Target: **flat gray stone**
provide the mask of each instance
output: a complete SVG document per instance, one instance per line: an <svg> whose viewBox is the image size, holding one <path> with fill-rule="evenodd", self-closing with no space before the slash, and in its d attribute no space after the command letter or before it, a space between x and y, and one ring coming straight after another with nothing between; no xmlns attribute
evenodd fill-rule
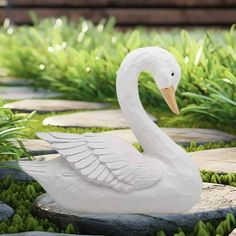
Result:
<svg viewBox="0 0 236 236"><path fill-rule="evenodd" d="M28 152L32 155L39 155L48 154L52 154L56 152L51 146L50 144L43 140L39 139L23 139L21 140L25 147ZM13 140L12 143L19 147L19 146L18 142Z"/></svg>
<svg viewBox="0 0 236 236"><path fill-rule="evenodd" d="M218 148L220 149L215 149L200 151L190 153L190 154L195 160L198 166L201 170L205 170L210 171L221 173L235 173L236 175L236 148Z"/></svg>
<svg viewBox="0 0 236 236"><path fill-rule="evenodd" d="M55 154L42 155L34 156L34 157L36 160L41 161L47 161L57 158L61 158L61 155L57 153Z"/></svg>
<svg viewBox="0 0 236 236"><path fill-rule="evenodd" d="M231 236L236 236L236 228L228 235Z"/></svg>
<svg viewBox="0 0 236 236"><path fill-rule="evenodd" d="M0 222L3 220L10 218L14 213L13 207L12 209L9 205L8 205L0 201Z"/></svg>
<svg viewBox="0 0 236 236"><path fill-rule="evenodd" d="M38 139L24 139L20 141L22 141L26 148L28 152L34 155L52 154L57 152L45 141ZM175 142L180 144L189 145L193 141L197 141L192 137L185 135L187 133L194 133L196 129L188 129L190 131L181 132L181 128L162 128L164 132L166 132ZM223 151L225 155L227 159L229 155L236 158L234 154L236 151L229 149L225 150L223 149L219 149L219 153L217 150L202 151L198 152L195 152L191 155L198 157L197 163L203 164L198 161L203 160L205 164L205 160L200 157L209 156L210 154L210 158L214 156L220 157ZM128 129L124 129L122 130L107 131L103 133L105 133L117 136L122 138L132 144L138 142L132 131ZM221 132L218 133L220 134L223 133L222 138L219 134L218 139L218 141L229 141L231 137L232 141L235 136L231 135ZM203 134L204 141L201 141L199 137L197 143L207 143L216 141L216 139L212 139L210 135L208 139ZM197 129L196 133L200 136L201 131L203 133L206 131L203 129ZM214 133L219 132L215 130L209 130L208 132L212 131ZM213 164L212 159L208 164ZM18 145L17 142L12 141L14 144ZM177 134L174 134L174 131L178 131ZM203 166L200 164L200 169ZM216 161L218 163L218 157Z"/></svg>
<svg viewBox="0 0 236 236"><path fill-rule="evenodd" d="M173 139L176 143L181 144L186 146L190 144L191 142L195 142L198 144L212 143L220 141L229 141L236 140L236 136L220 131L212 129L189 128L161 128L165 133ZM133 144L134 143L138 143L138 142L131 129L124 129L122 130L107 131L104 133L108 133L122 138Z"/></svg>
<svg viewBox="0 0 236 236"><path fill-rule="evenodd" d="M29 83L29 81L25 79L14 77L6 76L8 77L4 76L6 77L0 77L0 84L3 85L17 86L21 86L28 85Z"/></svg>
<svg viewBox="0 0 236 236"><path fill-rule="evenodd" d="M70 222L81 229L81 233L85 233L92 234L96 233L111 236L148 236L153 235L158 231L163 230L170 234L176 231L179 227L185 228L190 231L199 220L204 220L208 221L215 220L219 220L226 217L227 213L231 212L236 215L236 188L224 185L204 183L200 201L188 212L181 214L177 214L160 216L153 214L149 215L139 214L96 214L80 213L64 209L60 205L53 201L49 195L44 194L37 198L32 209L34 214L43 218L47 218L63 227Z"/></svg>
<svg viewBox="0 0 236 236"><path fill-rule="evenodd" d="M88 110L99 109L103 109L107 108L110 104L102 103L89 102L79 101L59 100L53 99L28 99L26 100L16 101L16 102L5 104L4 107L9 108L16 111L27 112L29 112L36 111L40 113L53 112L59 112L75 110L83 109Z"/></svg>
<svg viewBox="0 0 236 236"><path fill-rule="evenodd" d="M58 233L47 232L37 231L29 231L27 232L18 233L10 234L1 234L1 236L78 236L78 234L72 234ZM90 235L83 235L79 234L81 236L92 236ZM92 235L95 236L97 235ZM101 234L100 236L102 236Z"/></svg>
<svg viewBox="0 0 236 236"><path fill-rule="evenodd" d="M59 94L50 92L42 89L38 89L36 90L30 87L18 86L19 87L8 86L10 87L5 86L1 86L0 89L0 99L7 100L16 100L20 99L39 98L46 98L59 96Z"/></svg>
<svg viewBox="0 0 236 236"><path fill-rule="evenodd" d="M43 124L45 125L49 125L63 127L97 127L118 128L127 128L128 126L127 122L121 110L101 110L99 111L92 111L75 113L71 114L52 116L45 119L44 118ZM156 118L150 115L151 119L155 120L156 122Z"/></svg>

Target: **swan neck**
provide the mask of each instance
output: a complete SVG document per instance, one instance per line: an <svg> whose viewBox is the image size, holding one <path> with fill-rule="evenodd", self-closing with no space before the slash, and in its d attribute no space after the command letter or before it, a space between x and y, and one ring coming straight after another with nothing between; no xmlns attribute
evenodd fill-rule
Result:
<svg viewBox="0 0 236 236"><path fill-rule="evenodd" d="M173 145L172 140L161 131L158 127L149 117L145 111L141 103L139 96L138 88L138 84L139 70L130 70L125 72L121 71L118 73L116 86L118 99L121 109L131 129L146 153L155 156L164 152L166 153L171 147L166 145L171 144Z"/></svg>

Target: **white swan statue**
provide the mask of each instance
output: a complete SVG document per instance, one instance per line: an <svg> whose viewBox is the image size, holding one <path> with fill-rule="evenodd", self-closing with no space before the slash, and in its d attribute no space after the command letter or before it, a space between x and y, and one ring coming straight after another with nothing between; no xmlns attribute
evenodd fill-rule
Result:
<svg viewBox="0 0 236 236"><path fill-rule="evenodd" d="M143 71L150 72L170 108L175 113L179 113L175 98L175 91L179 82L181 74L180 67L172 54L165 50L158 47L145 47L130 52L123 61L117 73L116 87L118 99L121 109L127 120L130 127L142 146L144 151L141 155L133 146L120 138L108 134L98 133L73 134L52 132L48 133L38 133L39 137L49 142L61 156L47 161L19 161L19 165L24 171L37 180L54 200L65 208L79 212L102 213L155 213L159 214L180 213L189 210L200 198L202 183L199 171L194 161L188 154L157 127L144 110L139 98L138 87L138 76Z"/></svg>

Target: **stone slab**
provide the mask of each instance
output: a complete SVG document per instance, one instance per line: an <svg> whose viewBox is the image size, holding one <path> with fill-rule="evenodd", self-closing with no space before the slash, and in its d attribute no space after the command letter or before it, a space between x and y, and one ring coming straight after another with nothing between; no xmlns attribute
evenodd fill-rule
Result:
<svg viewBox="0 0 236 236"><path fill-rule="evenodd" d="M25 79L13 77L8 76L6 77L0 77L0 84L3 85L18 86L24 86L29 84L29 81Z"/></svg>
<svg viewBox="0 0 236 236"><path fill-rule="evenodd" d="M176 143L181 144L186 146L190 144L191 142L195 142L198 144L212 143L220 141L229 141L236 140L236 136L220 131L212 129L189 128L161 128L165 133L173 139ZM133 144L134 143L138 143L138 142L131 129L124 129L122 130L107 131L104 133L108 133L122 138Z"/></svg>
<svg viewBox="0 0 236 236"><path fill-rule="evenodd" d="M181 214L166 215L160 216L153 214L149 215L141 214L96 214L80 213L64 209L63 207L54 202L49 195L44 194L37 198L32 209L34 214L40 217L47 218L57 223L63 227L70 222L81 229L81 233L95 234L94 233L107 235L108 236L138 236L148 236L153 235L158 231L163 230L170 234L176 231L180 226L190 231L199 220L205 220L209 221L214 220L219 220L226 217L227 213L231 212L236 215L236 188L229 186L214 184L204 183L200 201L188 212Z"/></svg>
<svg viewBox="0 0 236 236"><path fill-rule="evenodd" d="M14 213L13 207L12 209L9 205L8 205L0 201L0 221L10 218Z"/></svg>
<svg viewBox="0 0 236 236"><path fill-rule="evenodd" d="M228 235L231 236L236 236L236 229L235 229Z"/></svg>
<svg viewBox="0 0 236 236"><path fill-rule="evenodd" d="M198 166L201 170L205 170L210 171L221 173L235 173L236 175L236 149L235 147L233 148L223 148L207 150L194 152L190 153L190 154L195 160Z"/></svg>
<svg viewBox="0 0 236 236"><path fill-rule="evenodd" d="M32 155L39 155L48 154L52 154L56 152L51 146L50 144L43 140L39 139L23 139L21 140L25 147L28 152ZM19 146L18 142L13 140L12 143L19 147Z"/></svg>
<svg viewBox="0 0 236 236"><path fill-rule="evenodd" d="M25 232L10 234L1 234L1 236L78 236L78 234L72 234L58 233L47 232L37 231L27 231L29 232ZM90 235L83 235L79 234L81 236L92 236ZM101 235L92 235L95 236L103 236Z"/></svg>
<svg viewBox="0 0 236 236"><path fill-rule="evenodd" d="M84 109L85 110L103 109L107 108L110 104L102 103L89 102L79 101L59 100L55 99L28 99L26 100L16 101L16 102L5 104L4 107L9 108L16 111L25 112L29 112L36 111L40 113L55 112L59 112Z"/></svg>
<svg viewBox="0 0 236 236"><path fill-rule="evenodd" d="M21 99L38 98L46 98L59 96L59 94L50 92L46 90L40 89L38 89L36 90L30 87L21 86L15 87L11 86L0 86L0 99L7 100L17 100Z"/></svg>
<svg viewBox="0 0 236 236"><path fill-rule="evenodd" d="M118 128L127 128L128 126L127 122L121 110L99 110L101 111L96 111L82 112L70 114L53 116L44 119L43 124L45 125L49 125L63 127L97 127ZM151 119L155 121L156 121L156 118L150 115Z"/></svg>
<svg viewBox="0 0 236 236"><path fill-rule="evenodd" d="M184 129L183 133L181 128L162 128L162 130L172 138L176 143L180 144L189 145L193 140L198 144L208 143L212 142L221 141L230 141L230 139L234 140L235 136L219 131L215 130L208 130L209 135L205 135L205 129ZM33 155L52 154L56 152L46 141L38 139L23 139L22 141L28 151ZM133 144L138 142L132 131L129 129L125 129L121 130L116 130L103 132L105 133L113 135L120 137L129 142ZM215 150L208 151L194 152L193 155L199 156L200 160L203 155L218 156L220 157L222 152L227 152L224 154L228 157L229 155L233 157L234 150L230 151L231 149L222 149L218 151L213 151ZM197 141L190 135L186 134L196 133L194 132L198 133L198 137ZM218 133L217 139L210 135L211 132L215 134ZM200 138L201 132L203 137L202 141ZM17 146L17 142L13 142L16 144Z"/></svg>

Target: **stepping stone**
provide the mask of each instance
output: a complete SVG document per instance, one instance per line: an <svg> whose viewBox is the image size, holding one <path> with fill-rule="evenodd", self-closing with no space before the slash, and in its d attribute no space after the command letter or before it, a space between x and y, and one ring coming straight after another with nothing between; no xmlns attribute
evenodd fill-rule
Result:
<svg viewBox="0 0 236 236"><path fill-rule="evenodd" d="M1 236L78 236L78 234L72 234L58 233L47 232L37 231L31 231L29 232L25 232L10 234L1 234ZM83 235L79 234L81 236L93 236L91 235ZM95 236L97 235L92 235ZM103 235L98 235L101 236Z"/></svg>
<svg viewBox="0 0 236 236"><path fill-rule="evenodd" d="M28 80L14 77L0 77L0 84L3 85L17 86L21 86L28 85L29 83L29 81Z"/></svg>
<svg viewBox="0 0 236 236"><path fill-rule="evenodd" d="M195 142L198 144L203 144L212 142L212 143L220 141L227 141L236 140L236 136L220 131L212 129L189 128L161 128L165 133L173 139L176 143L181 144L185 146L188 146L191 142ZM129 129L125 129L123 130L106 131L106 133L108 133L122 138L133 144L134 143L138 143L138 142L132 131Z"/></svg>
<svg viewBox="0 0 236 236"><path fill-rule="evenodd" d="M39 139L25 139L21 140L25 147L28 152L32 155L36 155L51 154L56 152L51 146L50 144L43 140ZM12 141L15 145L19 147L19 145L17 141Z"/></svg>
<svg viewBox="0 0 236 236"><path fill-rule="evenodd" d="M236 236L236 229L235 229L228 235L231 236Z"/></svg>
<svg viewBox="0 0 236 236"><path fill-rule="evenodd" d="M59 115L46 118L43 122L44 125L48 125L64 127L97 127L118 128L127 128L128 126L127 122L121 110L102 110L98 111L82 112L76 113L63 115ZM156 122L156 118L150 115L150 118Z"/></svg>
<svg viewBox="0 0 236 236"><path fill-rule="evenodd" d="M3 220L10 218L14 213L13 207L12 209L9 205L8 205L0 201L0 222Z"/></svg>
<svg viewBox="0 0 236 236"><path fill-rule="evenodd" d="M38 161L48 161L56 158L60 158L60 154L57 153L55 154L42 155L34 156L34 158Z"/></svg>
<svg viewBox="0 0 236 236"><path fill-rule="evenodd" d="M9 100L27 99L30 98L41 98L54 97L59 96L59 94L50 92L45 90L41 89L34 90L33 88L29 87L11 87L3 86L1 87L0 88L0 99Z"/></svg>
<svg viewBox="0 0 236 236"><path fill-rule="evenodd" d="M91 102L75 101L62 100L48 99L29 99L25 100L17 101L16 102L5 104L4 107L9 108L16 111L25 112L29 112L36 111L40 113L53 112L59 112L75 110L84 109L88 110L99 109L103 109L107 108L110 104L102 103L95 103Z"/></svg>
<svg viewBox="0 0 236 236"><path fill-rule="evenodd" d="M198 166L201 170L205 170L210 171L221 173L235 173L236 175L236 148L218 148L220 149L215 149L200 151L190 153L190 154L195 160Z"/></svg>
<svg viewBox="0 0 236 236"><path fill-rule="evenodd" d="M192 230L197 221L202 220L206 221L219 220L226 217L227 213L231 212L236 215L236 188L229 186L214 184L204 183L200 201L189 211L185 213L159 216L154 214L147 215L143 214L105 214L81 213L65 209L54 201L52 199L48 194L43 194L37 198L32 209L33 213L42 218L46 217L52 221L58 223L61 227L65 227L70 222L81 229L81 233L94 234L92 233L103 234L109 236L147 236L154 235L158 231L163 230L172 235L180 227L185 228L188 230Z"/></svg>

